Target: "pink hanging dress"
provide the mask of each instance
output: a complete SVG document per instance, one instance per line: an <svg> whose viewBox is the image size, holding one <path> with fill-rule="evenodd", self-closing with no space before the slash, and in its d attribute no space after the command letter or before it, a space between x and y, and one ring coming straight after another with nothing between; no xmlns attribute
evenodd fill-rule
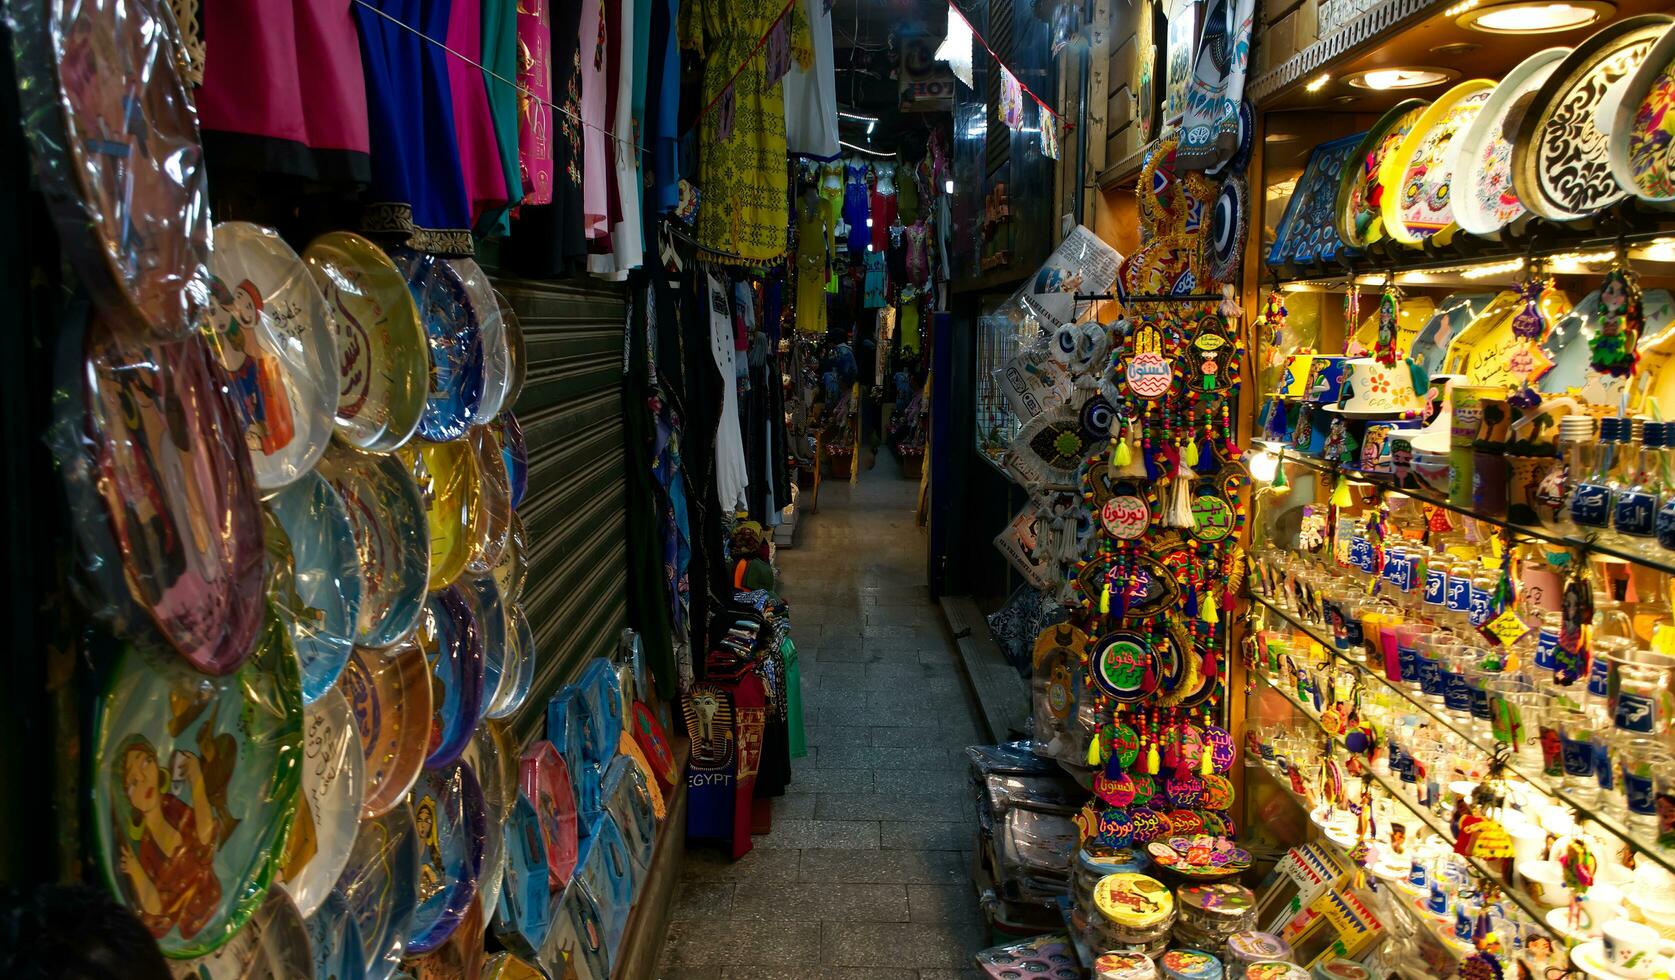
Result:
<svg viewBox="0 0 1675 980"><path fill-rule="evenodd" d="M481 69L472 61L480 61L482 49L482 0L454 0L448 21L447 48L466 57L446 54L449 81L462 175L471 208L471 220L474 228L484 214L504 209L509 203L504 172L502 168Z"/></svg>

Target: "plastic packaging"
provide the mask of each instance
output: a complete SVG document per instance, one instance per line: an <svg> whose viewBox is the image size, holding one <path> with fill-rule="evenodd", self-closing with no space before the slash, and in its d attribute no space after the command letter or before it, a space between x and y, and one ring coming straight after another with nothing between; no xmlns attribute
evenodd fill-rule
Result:
<svg viewBox="0 0 1675 980"><path fill-rule="evenodd" d="M599 905L584 884L577 879L554 901L558 911L547 941L539 957L541 965L553 974L583 980L609 980L611 967Z"/></svg>
<svg viewBox="0 0 1675 980"><path fill-rule="evenodd" d="M602 657L592 660L584 670L578 683L587 707L588 760L597 764L602 772L615 756L616 746L623 728L622 702L616 673L608 659Z"/></svg>
<svg viewBox="0 0 1675 980"><path fill-rule="evenodd" d="M409 957L404 966L416 980L467 980L479 978L486 955L483 939L484 920L480 900L472 898L458 925L440 947L423 955Z"/></svg>
<svg viewBox="0 0 1675 980"><path fill-rule="evenodd" d="M429 565L428 588L434 592L452 584L464 574L471 554L475 525L480 513L480 481L475 458L470 446L462 439L451 442L410 444L399 451L398 456L415 482L424 505L429 536Z"/></svg>
<svg viewBox="0 0 1675 980"><path fill-rule="evenodd" d="M469 766L458 761L446 767L425 769L410 795L419 846L418 888L421 898L409 931L406 952L410 957L435 951L458 929L473 905L483 864L487 830L484 803L477 777Z"/></svg>
<svg viewBox="0 0 1675 980"><path fill-rule="evenodd" d="M549 886L554 889L563 888L571 879L576 867L578 844L577 807L572 788L572 777L564 760L552 743L544 740L535 742L525 750L520 766L520 789L534 806L546 844Z"/></svg>
<svg viewBox="0 0 1675 980"><path fill-rule="evenodd" d="M528 454L523 430L515 415L507 410L491 427L498 437L510 489L510 501L512 509L519 507L527 491L528 475Z"/></svg>
<svg viewBox="0 0 1675 980"><path fill-rule="evenodd" d="M367 980L387 980L400 964L417 904L416 886L419 879L419 846L411 807L405 799L381 816L364 819L336 889L357 921Z"/></svg>
<svg viewBox="0 0 1675 980"><path fill-rule="evenodd" d="M352 527L361 570L362 592L355 637L357 644L383 649L399 642L412 631L417 622L427 586L430 557L428 525L418 487L398 459L363 454L343 447L332 447L321 460L319 470L343 499Z"/></svg>
<svg viewBox="0 0 1675 980"><path fill-rule="evenodd" d="M231 395L242 420L258 486L267 491L289 485L312 468L331 440L337 400L338 356L336 319L301 259L274 230L243 222L224 222L215 227L210 261L209 302L203 331L211 348L232 381Z"/></svg>
<svg viewBox="0 0 1675 980"><path fill-rule="evenodd" d="M364 755L366 783L362 811L363 819L376 819L399 807L408 795L428 755L433 713L433 696L429 665L418 646L409 643L386 653L357 649L351 656L338 684L352 710Z"/></svg>
<svg viewBox="0 0 1675 980"><path fill-rule="evenodd" d="M621 830L607 813L595 829L585 864L578 868L576 877L596 899L605 934L605 945L612 963L616 961L638 886L635 868Z"/></svg>
<svg viewBox="0 0 1675 980"><path fill-rule="evenodd" d="M333 891L306 922L313 954L313 977L317 980L365 980L366 965L363 958L363 944L360 936L358 922L350 912L347 902L341 893Z"/></svg>
<svg viewBox="0 0 1675 980"><path fill-rule="evenodd" d="M499 415L508 393L512 372L511 355L500 303L487 275L473 259L467 258L444 259L461 282L479 332L483 365L480 397L473 411L471 421L475 425L486 424Z"/></svg>
<svg viewBox="0 0 1675 980"><path fill-rule="evenodd" d="M301 666L304 702L312 703L334 685L353 649L361 597L361 568L355 545L354 531L344 501L330 483L317 473L309 473L271 497L266 506L284 530L291 546L293 587L301 606L287 617Z"/></svg>
<svg viewBox="0 0 1675 980"><path fill-rule="evenodd" d="M112 893L138 913L166 956L185 959L210 953L229 941L266 901L278 866L279 849L297 808L303 711L295 657L282 624L270 615L246 667L226 677L205 676L177 659L126 646L115 665L97 705L91 749L94 834L97 858ZM164 914L141 913L136 887L141 881L158 890ZM146 813L155 813L175 831L172 851L146 826Z"/></svg>
<svg viewBox="0 0 1675 980"><path fill-rule="evenodd" d="M481 718L484 674L481 633L468 602L458 586L429 595L414 636L431 669L434 687L432 748L425 761L426 769L432 769L449 765L460 756Z"/></svg>
<svg viewBox="0 0 1675 980"><path fill-rule="evenodd" d="M513 410L526 382L527 372L527 347L521 323L515 310L503 294L495 289L494 294L499 305L507 341L509 365L507 390L502 405L502 416Z"/></svg>
<svg viewBox="0 0 1675 980"><path fill-rule="evenodd" d="M666 793L671 790L676 779L680 777L669 742L661 724L645 703L637 701L631 708L632 734L651 767L653 773Z"/></svg>
<svg viewBox="0 0 1675 980"><path fill-rule="evenodd" d="M70 262L104 308L131 311L148 336L162 340L179 340L196 325L195 283L204 273L210 235L208 194L196 112L178 67L179 36L172 13L164 0L18 0L5 7L17 70L20 107L36 173Z"/></svg>
<svg viewBox="0 0 1675 980"><path fill-rule="evenodd" d="M88 433L111 530L122 553L129 590L167 639L195 667L212 674L228 674L244 663L263 618L263 533L256 489L241 430L223 388L227 382L199 337L157 346L121 338L111 320L96 319L89 331L85 381L90 426Z"/></svg>
<svg viewBox="0 0 1675 980"><path fill-rule="evenodd" d="M546 723L547 738L557 750L568 768L578 810L586 810L587 790L588 754L590 741L587 703L578 684L570 684L563 688L548 701ZM590 784L597 786L597 769Z"/></svg>
<svg viewBox="0 0 1675 980"><path fill-rule="evenodd" d="M514 511L509 529L507 545L493 571L499 593L504 604L510 605L518 603L521 599L527 575L527 562L526 555L527 541L521 519Z"/></svg>
<svg viewBox="0 0 1675 980"><path fill-rule="evenodd" d="M533 631L525 614L520 606L503 604L507 649L506 662L499 691L495 702L485 716L491 719L508 718L517 712L526 701L532 685L537 656L537 649Z"/></svg>
<svg viewBox="0 0 1675 980"><path fill-rule="evenodd" d="M483 967L480 980L546 980L546 975L533 965L528 960L508 952L500 952L490 956Z"/></svg>
<svg viewBox="0 0 1675 980"><path fill-rule="evenodd" d="M457 587L470 606L474 619L478 625L484 665L483 698L480 710L482 717L486 718L498 702L501 685L512 679L506 674L507 658L511 654L505 614L492 578L464 581Z"/></svg>
<svg viewBox="0 0 1675 980"><path fill-rule="evenodd" d="M532 957L541 949L551 925L554 904L550 897L548 845L541 819L527 794L519 791L505 830L506 861L501 900L493 922L496 934L508 948Z"/></svg>
<svg viewBox="0 0 1675 980"><path fill-rule="evenodd" d="M280 863L286 889L305 918L314 914L337 883L355 839L365 791L364 764L357 726L347 700L334 688L304 710L302 786L297 813Z"/></svg>
<svg viewBox="0 0 1675 980"><path fill-rule="evenodd" d="M483 393L484 353L480 330L463 280L447 259L403 248L392 253L391 258L403 274L420 314L420 320L427 336L430 361L428 397L417 433L421 438L436 443L461 438L474 419Z"/></svg>
<svg viewBox="0 0 1675 980"><path fill-rule="evenodd" d="M288 895L275 886L266 895L249 922L216 951L195 959L171 962L171 973L180 980L292 980L313 975L314 967L311 937L303 918Z"/></svg>
<svg viewBox="0 0 1675 980"><path fill-rule="evenodd" d="M631 758L619 755L613 762L604 779L603 790L607 813L613 818L621 832L635 871L635 883L643 880L649 870L656 844L657 822L644 775Z"/></svg>
<svg viewBox="0 0 1675 980"><path fill-rule="evenodd" d="M466 435L475 461L475 469L479 482L478 505L474 518L467 570L473 577L488 574L499 564L508 545L513 514L509 487L498 441L488 426L476 426Z"/></svg>
<svg viewBox="0 0 1675 980"><path fill-rule="evenodd" d="M493 920L500 898L502 876L505 870L506 827L519 791L519 757L507 726L500 724L485 724L479 728L461 757L478 777L484 800L487 823L484 869L480 880L479 895L486 923Z"/></svg>
<svg viewBox="0 0 1675 980"><path fill-rule="evenodd" d="M348 445L368 452L389 453L409 441L417 431L428 397L430 364L427 337L404 276L387 255L371 241L349 232L332 232L315 239L303 252L303 259L337 324L338 388L334 420L339 437Z"/></svg>

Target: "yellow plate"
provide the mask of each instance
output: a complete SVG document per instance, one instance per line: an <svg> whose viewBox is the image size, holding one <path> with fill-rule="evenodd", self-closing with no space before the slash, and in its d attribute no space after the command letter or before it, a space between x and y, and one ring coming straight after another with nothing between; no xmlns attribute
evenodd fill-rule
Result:
<svg viewBox="0 0 1675 980"><path fill-rule="evenodd" d="M400 450L399 455L415 479L425 505L430 533L431 557L428 587L431 592L446 587L462 576L471 553L480 504L480 479L475 455L466 440L441 443L414 443Z"/></svg>
<svg viewBox="0 0 1675 980"><path fill-rule="evenodd" d="M1463 136L1494 90L1495 83L1487 79L1472 79L1452 87L1422 112L1398 147L1381 164L1380 181L1385 190L1379 205L1384 230L1393 240L1410 245L1421 244L1425 238L1449 232L1456 227L1449 197L1454 155L1449 151L1457 137Z"/></svg>

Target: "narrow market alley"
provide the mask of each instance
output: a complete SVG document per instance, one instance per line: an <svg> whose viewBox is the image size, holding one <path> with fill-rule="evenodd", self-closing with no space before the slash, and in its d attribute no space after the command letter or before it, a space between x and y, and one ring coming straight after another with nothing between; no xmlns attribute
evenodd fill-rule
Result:
<svg viewBox="0 0 1675 980"><path fill-rule="evenodd" d="M755 838L755 849L736 863L710 848L689 850L658 975L668 980L819 978L842 980L947 980L976 976L971 955L989 945L968 873L973 839L972 793L963 747L983 739L940 612L924 585L924 531L913 523L917 482L898 479L886 461L852 485L834 479L821 486L818 513L808 517L797 547L778 552L783 591L792 607L807 709L809 757L798 761L790 794L775 805L773 834Z"/></svg>

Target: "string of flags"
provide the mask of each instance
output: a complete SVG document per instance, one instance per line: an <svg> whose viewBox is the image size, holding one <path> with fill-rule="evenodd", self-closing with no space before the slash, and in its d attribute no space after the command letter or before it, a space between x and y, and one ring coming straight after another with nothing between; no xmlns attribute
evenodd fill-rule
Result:
<svg viewBox="0 0 1675 980"><path fill-rule="evenodd" d="M947 62L955 76L969 88L975 89L972 50L973 41L980 43L1000 68L1001 96L998 108L1000 120L1015 132L1025 127L1024 99L1026 95L1038 108L1041 149L1044 156L1057 160L1060 155L1060 131L1065 125L1058 113L1024 83L953 2L948 8L948 27L945 40L934 55L936 60Z"/></svg>

